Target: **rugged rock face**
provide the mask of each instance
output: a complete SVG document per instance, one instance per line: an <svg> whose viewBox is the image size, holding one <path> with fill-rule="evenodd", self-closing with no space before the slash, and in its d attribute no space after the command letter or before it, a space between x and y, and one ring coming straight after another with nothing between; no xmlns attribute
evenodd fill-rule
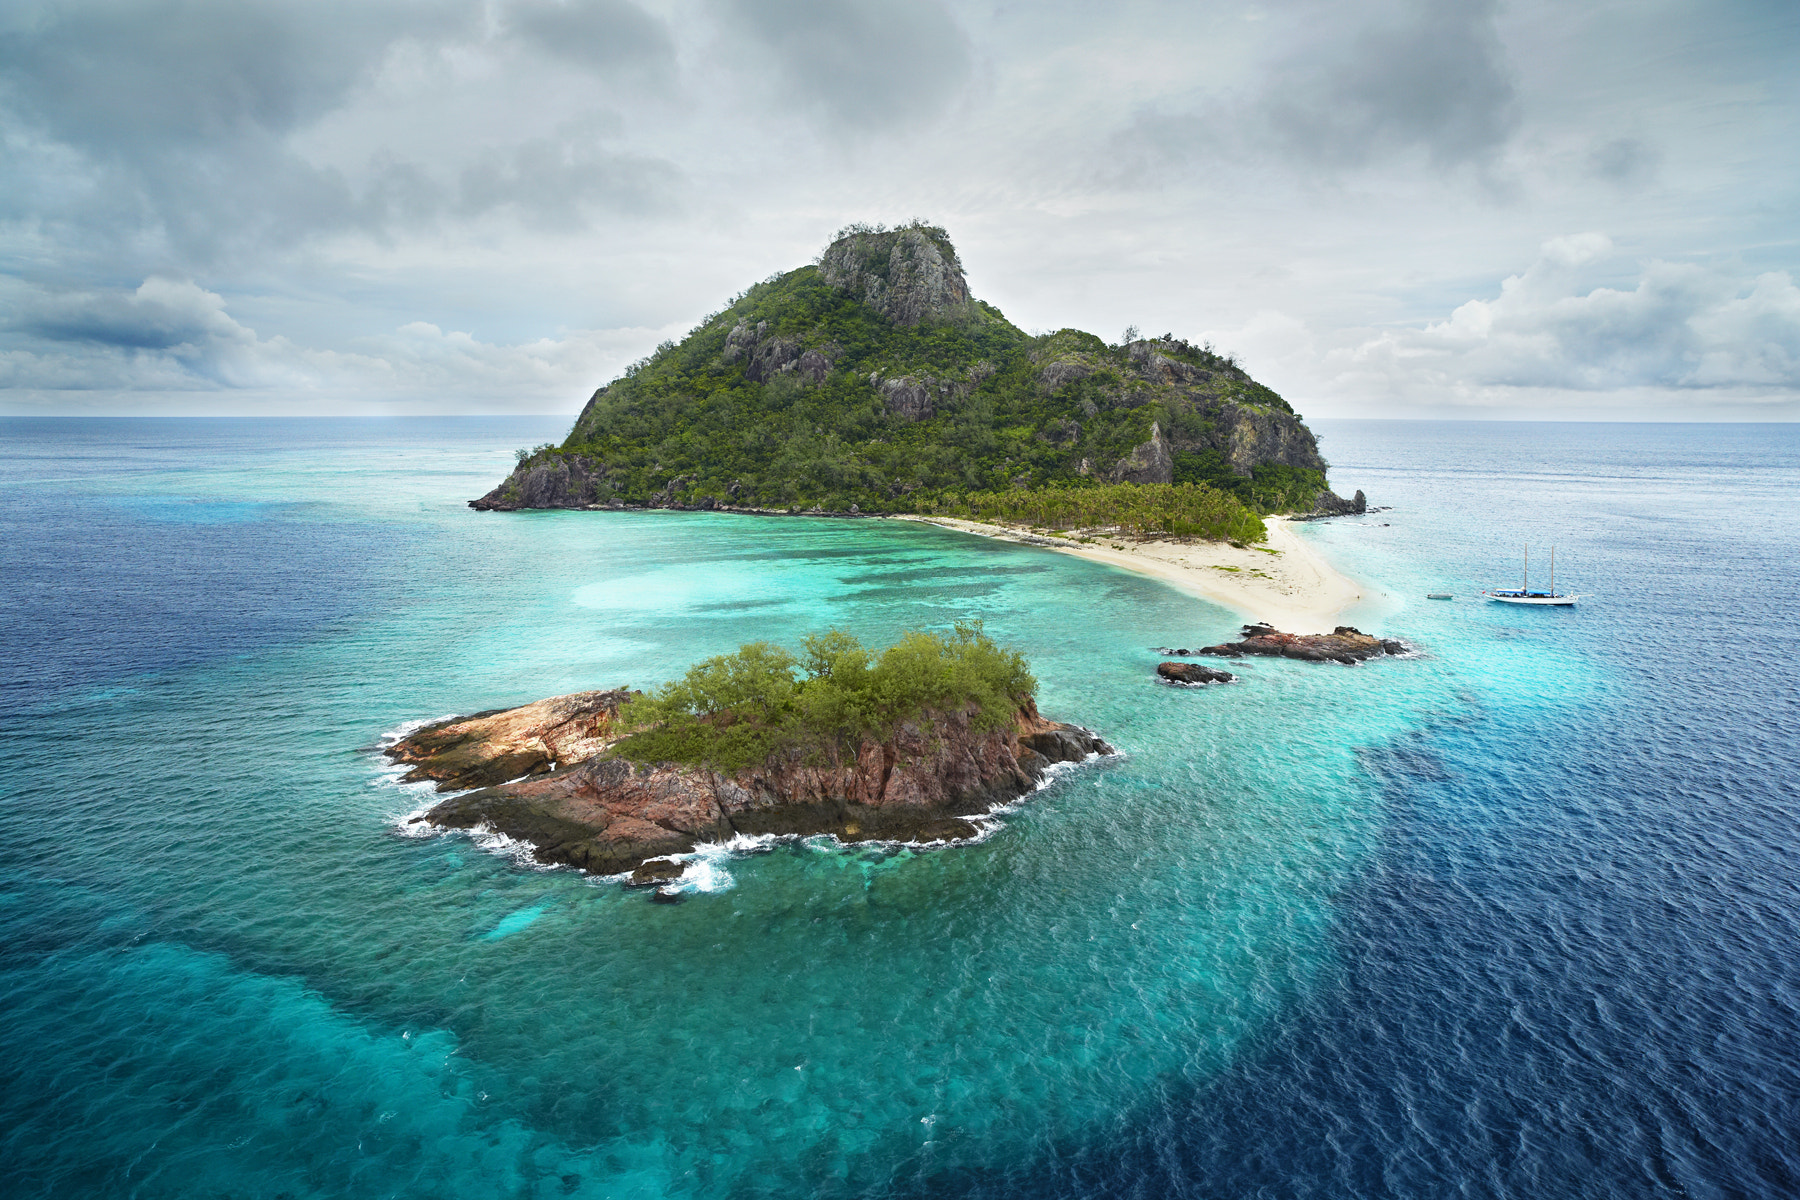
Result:
<svg viewBox="0 0 1800 1200"><path fill-rule="evenodd" d="M937 389L931 385L936 381L909 376L887 379L873 373L871 380L881 394L886 412L914 421L930 419L936 413Z"/></svg>
<svg viewBox="0 0 1800 1200"><path fill-rule="evenodd" d="M1198 410L1214 425L1216 433L1202 444L1219 448L1235 471L1248 475L1256 465L1270 463L1325 471L1327 465L1318 450L1315 436L1292 414L1248 407L1227 401L1212 401L1198 406Z"/></svg>
<svg viewBox="0 0 1800 1200"><path fill-rule="evenodd" d="M1173 457L1168 444L1163 438L1159 425L1152 421L1150 440L1137 446L1113 468L1111 475L1112 481L1145 484L1167 484L1173 480Z"/></svg>
<svg viewBox="0 0 1800 1200"><path fill-rule="evenodd" d="M556 509L606 506L616 492L609 479L607 465L585 456L576 455L535 460L522 465L497 487L478 499L469 502L470 507L484 511L515 511L525 509Z"/></svg>
<svg viewBox="0 0 1800 1200"><path fill-rule="evenodd" d="M1401 654L1406 648L1402 642L1392 639L1379 639L1348 626L1338 626L1332 634L1297 635L1281 632L1268 625L1253 624L1242 627L1242 641L1205 647L1198 650L1198 654L1228 657L1253 656L1275 656L1310 661L1333 661L1349 665L1386 654Z"/></svg>
<svg viewBox="0 0 1800 1200"><path fill-rule="evenodd" d="M686 864L674 859L661 858L647 860L637 866L631 874L630 885L634 887L659 886L677 881L684 872Z"/></svg>
<svg viewBox="0 0 1800 1200"><path fill-rule="evenodd" d="M741 319L727 336L721 359L726 364L742 363L745 378L753 382L765 382L782 374L792 372L814 384L822 382L829 373L835 358L836 347L804 348L798 340L769 337L767 320L753 326Z"/></svg>
<svg viewBox="0 0 1800 1200"><path fill-rule="evenodd" d="M395 742L384 752L396 762L415 764L402 781L436 780L439 792L488 786L592 758L618 737L613 727L619 707L634 695L626 689L577 693L548 699L510 710L493 710L430 724Z"/></svg>
<svg viewBox="0 0 1800 1200"><path fill-rule="evenodd" d="M910 228L884 232L853 233L834 242L825 252L817 265L825 283L878 311L896 325L913 326L926 319L948 315L970 300L969 289L953 249L947 250L921 229Z"/></svg>
<svg viewBox="0 0 1800 1200"><path fill-rule="evenodd" d="M993 364L981 360L960 375L944 377L924 373L887 377L878 372L871 373L868 380L881 397L885 409L888 413L910 421L929 420L943 407L952 406L968 399L982 382L994 374Z"/></svg>
<svg viewBox="0 0 1800 1200"><path fill-rule="evenodd" d="M1207 367L1186 359L1211 354L1174 339L1145 339L1126 346L1127 370L1113 372L1093 350L1052 359L1038 367L1038 388L1052 396L1071 384L1084 385L1090 412L1129 409L1156 402L1172 413L1192 414L1169 429L1153 424L1151 440L1137 446L1106 473L1114 482L1171 483L1173 455L1215 450L1236 473L1248 476L1257 465L1274 464L1324 471L1327 465L1309 428L1271 393L1254 384L1226 359Z"/></svg>
<svg viewBox="0 0 1800 1200"><path fill-rule="evenodd" d="M1367 510L1367 502L1364 492L1359 489L1355 493L1353 498L1347 500L1328 490L1319 494L1309 517L1323 517L1364 514Z"/></svg>
<svg viewBox="0 0 1800 1200"><path fill-rule="evenodd" d="M1029 700L1009 727L977 732L968 712L933 714L903 725L885 742L864 741L850 757L812 761L800 752L732 774L677 764L641 765L605 754L615 736L610 724L627 690L561 696L522 708L455 719L422 729L388 750L395 759L418 763L410 777L437 779L441 790L504 777L515 781L452 797L431 809L422 820L448 829L485 825L533 845L540 861L561 863L607 874L636 869L648 859L691 851L698 842L725 840L737 833L834 834L845 839L945 840L975 833L963 818L1030 792L1051 764L1113 751L1091 731L1044 719ZM551 764L523 780L514 769L521 764Z"/></svg>

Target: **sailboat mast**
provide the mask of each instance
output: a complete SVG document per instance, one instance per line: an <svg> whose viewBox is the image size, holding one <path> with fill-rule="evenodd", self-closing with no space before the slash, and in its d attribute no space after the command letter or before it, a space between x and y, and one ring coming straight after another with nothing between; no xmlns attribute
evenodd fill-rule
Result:
<svg viewBox="0 0 1800 1200"><path fill-rule="evenodd" d="M1524 550L1524 572L1521 589L1521 594L1528 592L1529 564L1529 548L1527 543Z"/></svg>
<svg viewBox="0 0 1800 1200"><path fill-rule="evenodd" d="M1555 594L1554 579L1554 553L1555 549L1553 545L1551 553L1550 580L1550 593L1553 598Z"/></svg>

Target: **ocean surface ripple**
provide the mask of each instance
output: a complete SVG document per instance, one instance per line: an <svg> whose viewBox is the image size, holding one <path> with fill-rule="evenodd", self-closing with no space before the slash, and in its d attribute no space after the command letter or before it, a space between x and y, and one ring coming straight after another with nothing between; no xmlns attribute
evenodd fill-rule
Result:
<svg viewBox="0 0 1800 1200"><path fill-rule="evenodd" d="M1627 426L1322 422L1340 487L1393 509L1303 532L1370 590L1351 622L1419 644L1422 654L1353 668L1257 660L1231 688L1178 689L1154 682L1152 646L1223 640L1237 618L1143 579L1055 554L905 523L662 513L474 514L461 505L505 472L512 447L556 436L555 421L0 421L0 753L0 1062L0 1192L9 1197L1641 1197L1800 1196L1800 801L1791 760L1800 741L1799 430L1791 426ZM873 642L971 616L1032 658L1046 713L1098 728L1125 753L1060 775L977 844L938 852L790 840L707 855L702 884L674 908L466 836L405 836L399 820L423 801L373 751L404 723L590 687L652 684L737 643L842 626ZM1587 600L1573 610L1518 610L1474 601L1477 587L1513 583L1523 544Z"/></svg>

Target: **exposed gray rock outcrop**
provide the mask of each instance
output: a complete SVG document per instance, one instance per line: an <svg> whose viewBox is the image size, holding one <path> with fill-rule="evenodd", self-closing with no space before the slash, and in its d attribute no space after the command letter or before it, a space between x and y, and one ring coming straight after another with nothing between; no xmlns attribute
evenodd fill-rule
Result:
<svg viewBox="0 0 1800 1200"><path fill-rule="evenodd" d="M1157 423L1152 422L1150 440L1137 446L1113 468L1111 475L1112 481L1144 484L1166 484L1172 481L1173 457Z"/></svg>
<svg viewBox="0 0 1800 1200"><path fill-rule="evenodd" d="M1156 342L1140 341L1131 344L1128 353L1133 366L1140 377L1154 383L1198 385L1210 382L1218 374L1213 370L1167 356L1160 352Z"/></svg>
<svg viewBox="0 0 1800 1200"><path fill-rule="evenodd" d="M882 395L884 407L890 413L913 421L930 419L936 411L934 391L929 382L912 376L887 379L872 374L872 381Z"/></svg>
<svg viewBox="0 0 1800 1200"><path fill-rule="evenodd" d="M469 502L470 507L485 511L515 511L525 509L579 508L605 506L613 500L615 490L608 477L608 465L581 455L557 456L552 455L525 461L500 485L481 498Z"/></svg>
<svg viewBox="0 0 1800 1200"><path fill-rule="evenodd" d="M1323 517L1364 514L1367 510L1367 502L1364 492L1358 489L1352 499L1346 499L1329 490L1319 493L1309 517Z"/></svg>
<svg viewBox="0 0 1800 1200"><path fill-rule="evenodd" d="M927 420L946 408L967 399L983 381L993 373L992 365L984 361L976 363L963 377L942 378L927 374L910 374L889 378L877 372L869 374L869 382L881 395L886 412L911 420Z"/></svg>
<svg viewBox="0 0 1800 1200"><path fill-rule="evenodd" d="M741 364L746 379L752 382L765 382L785 373L793 372L815 384L823 382L835 361L834 347L805 348L798 339L769 337L767 320L752 326L740 319L727 336L720 358L727 364Z"/></svg>
<svg viewBox="0 0 1800 1200"><path fill-rule="evenodd" d="M1201 410L1212 423L1217 433L1212 444L1222 452L1236 472L1248 475L1257 464L1278 464L1324 471L1328 465L1319 453L1315 436L1292 414L1220 401L1202 405Z"/></svg>
<svg viewBox="0 0 1800 1200"><path fill-rule="evenodd" d="M818 262L820 275L827 284L880 312L896 325L912 326L925 320L951 315L971 301L968 286L953 250L947 254L927 232L917 227L883 232L856 232L832 242Z"/></svg>
<svg viewBox="0 0 1800 1200"><path fill-rule="evenodd" d="M1055 361L1044 366L1039 373L1040 386L1048 393L1053 393L1068 383L1084 379L1093 373L1093 368L1085 363L1066 361Z"/></svg>

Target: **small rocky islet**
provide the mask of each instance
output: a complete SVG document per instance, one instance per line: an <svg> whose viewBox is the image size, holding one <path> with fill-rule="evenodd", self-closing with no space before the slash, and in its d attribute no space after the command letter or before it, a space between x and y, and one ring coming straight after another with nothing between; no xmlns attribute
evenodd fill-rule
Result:
<svg viewBox="0 0 1800 1200"><path fill-rule="evenodd" d="M663 884L680 877L680 864L665 860L738 835L833 835L844 841L948 842L977 836L969 819L1035 790L1051 765L1115 752L1089 729L1045 719L1025 696L1008 724L982 729L971 708L924 713L838 754L787 750L751 767L730 771L683 763L638 763L611 753L624 732L619 710L639 694L623 688L555 697L513 709L493 710L428 724L383 748L389 760L411 766L403 782L432 781L441 792L460 791L413 820L443 829L489 828L530 845L538 862L574 866L600 875L633 872L636 885Z"/></svg>
<svg viewBox="0 0 1800 1200"><path fill-rule="evenodd" d="M1240 640L1193 649L1161 647L1158 653L1232 658L1245 657L1278 657L1313 662L1333 662L1352 665L1385 655L1400 655L1407 650L1405 643L1397 639L1375 637L1350 626L1338 626L1329 634L1295 634L1283 632L1267 624L1255 623L1242 626ZM1165 661L1158 664L1156 674L1167 682L1193 685L1232 682L1237 678L1233 673L1195 662Z"/></svg>

